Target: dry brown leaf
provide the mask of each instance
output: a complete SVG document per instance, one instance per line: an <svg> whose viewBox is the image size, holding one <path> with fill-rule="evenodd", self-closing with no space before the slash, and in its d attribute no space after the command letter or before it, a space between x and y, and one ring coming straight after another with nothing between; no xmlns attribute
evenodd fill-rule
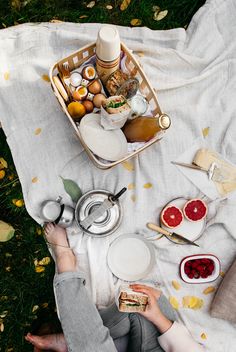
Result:
<svg viewBox="0 0 236 352"><path fill-rule="evenodd" d="M207 295L208 294L213 293L215 291L215 287L211 286L207 287L207 288L203 290L203 294Z"/></svg>
<svg viewBox="0 0 236 352"><path fill-rule="evenodd" d="M46 302L41 305L43 307L41 308L46 308L50 305Z"/></svg>
<svg viewBox="0 0 236 352"><path fill-rule="evenodd" d="M111 10L113 9L113 6L112 5L108 5L107 4L106 9Z"/></svg>
<svg viewBox="0 0 236 352"><path fill-rule="evenodd" d="M78 18L82 19L87 18L89 16L85 15L83 15Z"/></svg>
<svg viewBox="0 0 236 352"><path fill-rule="evenodd" d="M202 128L202 133L204 138L206 138L207 137L209 133L209 129L211 128L207 127L203 129Z"/></svg>
<svg viewBox="0 0 236 352"><path fill-rule="evenodd" d="M31 180L32 183L37 183L38 181L38 177L33 177Z"/></svg>
<svg viewBox="0 0 236 352"><path fill-rule="evenodd" d="M4 324L2 322L0 325L0 332L3 332L4 330Z"/></svg>
<svg viewBox="0 0 236 352"><path fill-rule="evenodd" d="M131 162L125 161L123 162L122 163L123 167L127 170L129 171L133 171L134 170L134 166Z"/></svg>
<svg viewBox="0 0 236 352"><path fill-rule="evenodd" d="M134 203L136 200L136 195L131 195L131 199Z"/></svg>
<svg viewBox="0 0 236 352"><path fill-rule="evenodd" d="M9 72L5 72L4 74L4 78L5 80L9 80L10 76Z"/></svg>
<svg viewBox="0 0 236 352"><path fill-rule="evenodd" d="M34 307L33 305L32 312L32 313L36 312L39 308L38 304L37 306L36 304Z"/></svg>
<svg viewBox="0 0 236 352"><path fill-rule="evenodd" d="M87 4L87 8L93 8L95 5L95 1L91 1Z"/></svg>
<svg viewBox="0 0 236 352"><path fill-rule="evenodd" d="M174 280L172 281L172 285L176 290L180 290L181 286L179 282Z"/></svg>
<svg viewBox="0 0 236 352"><path fill-rule="evenodd" d="M129 5L131 2L131 0L123 0L120 6L120 10L122 11L126 10Z"/></svg>
<svg viewBox="0 0 236 352"><path fill-rule="evenodd" d="M141 52L137 52L137 54L139 57L143 57L144 56L144 52L143 52L139 51Z"/></svg>
<svg viewBox="0 0 236 352"><path fill-rule="evenodd" d="M132 19L130 23L132 26L140 26L142 24L142 20L140 19Z"/></svg>
<svg viewBox="0 0 236 352"><path fill-rule="evenodd" d="M44 74L41 76L44 81L49 82L50 82L50 79L48 75Z"/></svg>
<svg viewBox="0 0 236 352"><path fill-rule="evenodd" d="M207 337L205 333L203 333L202 332L201 337L203 340L207 339Z"/></svg>
<svg viewBox="0 0 236 352"><path fill-rule="evenodd" d="M222 277L226 276L225 275L225 274L222 270L220 273L221 278Z"/></svg>
<svg viewBox="0 0 236 352"><path fill-rule="evenodd" d="M169 299L169 301L173 308L177 310L179 309L179 303L176 297L172 296L170 296Z"/></svg>
<svg viewBox="0 0 236 352"><path fill-rule="evenodd" d="M37 128L34 132L35 135L39 135L41 133L42 129L41 128Z"/></svg>
<svg viewBox="0 0 236 352"><path fill-rule="evenodd" d="M65 22L57 19L53 19L49 21L51 22L49 23L62 23Z"/></svg>
<svg viewBox="0 0 236 352"><path fill-rule="evenodd" d="M155 21L159 21L163 19L167 16L168 12L168 10L163 10L165 11L159 11L155 12L153 18Z"/></svg>
<svg viewBox="0 0 236 352"><path fill-rule="evenodd" d="M152 188L153 185L150 183L145 183L143 186L143 188L147 189Z"/></svg>

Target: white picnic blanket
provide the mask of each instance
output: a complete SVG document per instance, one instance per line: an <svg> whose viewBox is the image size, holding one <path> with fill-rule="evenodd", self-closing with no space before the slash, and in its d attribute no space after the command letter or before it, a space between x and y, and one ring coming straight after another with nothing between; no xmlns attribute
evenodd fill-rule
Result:
<svg viewBox="0 0 236 352"><path fill-rule="evenodd" d="M70 241L79 259L79 264L87 273L90 291L95 302L102 307L114 299L114 291L117 284L107 267L106 256L109 243L121 234L132 233L151 234L146 228L147 221L155 222L163 206L171 199L184 196L188 198L203 197L201 191L169 161L176 159L192 145L197 138L204 138L208 146L220 153L232 162L236 163L236 107L235 98L236 76L236 6L233 0L210 0L197 12L187 30L179 29L164 31L154 31L147 28L133 28L119 27L120 36L126 45L136 53L139 60L156 91L162 110L172 117L172 126L161 142L154 145L127 163L106 171L97 170L89 160L76 137L73 129L60 107L45 76L53 63L75 51L84 45L95 40L100 24L46 23L21 25L0 31L0 119L8 141L20 179L28 212L40 224L40 203L46 199L54 199L61 194L66 204L73 204L65 192L59 175L77 182L84 193L93 189L105 189L115 192L132 183L134 188L126 192L122 199L124 214L122 225L116 233L104 239L93 239L82 235L75 226L68 230ZM235 243L236 235L236 198L232 195L229 200L225 200L217 205L217 214L199 241L200 247L178 246L165 239L155 242L157 265L148 279L159 282L167 296L175 296L179 302L179 316L197 340L205 345L209 352L234 352L236 343L235 327L226 321L210 318L208 311L213 294L204 295L203 291L208 285L189 285L182 282L178 274L179 261L186 255L197 253L211 253L217 255L221 261L223 271L227 270L236 253ZM182 308L182 296L193 295L204 299L204 306L199 310ZM177 292L172 285L172 279L180 282L182 287ZM221 277L211 285L217 287L222 279ZM200 337L203 332L207 336L204 340Z"/></svg>

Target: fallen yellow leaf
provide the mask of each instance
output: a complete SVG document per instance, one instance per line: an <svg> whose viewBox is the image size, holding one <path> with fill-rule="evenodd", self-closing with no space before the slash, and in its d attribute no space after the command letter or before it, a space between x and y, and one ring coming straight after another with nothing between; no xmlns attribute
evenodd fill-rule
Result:
<svg viewBox="0 0 236 352"><path fill-rule="evenodd" d="M39 135L41 133L42 129L41 128L37 128L34 132L35 135Z"/></svg>
<svg viewBox="0 0 236 352"><path fill-rule="evenodd" d="M225 274L222 270L220 273L221 278L222 277L226 276L225 275Z"/></svg>
<svg viewBox="0 0 236 352"><path fill-rule="evenodd" d="M35 267L35 272L37 273L41 273L45 271L45 267L43 266L39 266L39 265Z"/></svg>
<svg viewBox="0 0 236 352"><path fill-rule="evenodd" d="M136 195L131 195L131 199L134 203L136 200Z"/></svg>
<svg viewBox="0 0 236 352"><path fill-rule="evenodd" d="M3 332L4 330L4 324L2 322L0 325L0 332Z"/></svg>
<svg viewBox="0 0 236 352"><path fill-rule="evenodd" d="M209 286L209 287L203 290L203 294L208 295L206 294L213 293L215 291L215 287L211 286Z"/></svg>
<svg viewBox="0 0 236 352"><path fill-rule="evenodd" d="M95 1L91 1L87 4L87 8L93 8L95 5Z"/></svg>
<svg viewBox="0 0 236 352"><path fill-rule="evenodd" d="M143 185L143 188L148 189L152 187L152 184L151 183L147 183Z"/></svg>
<svg viewBox="0 0 236 352"><path fill-rule="evenodd" d="M140 26L142 24L142 20L140 19L132 19L130 22L131 25L134 26Z"/></svg>
<svg viewBox="0 0 236 352"><path fill-rule="evenodd" d="M178 298L173 297L175 296L170 296L169 299L169 301L173 308L177 310L179 309L179 303L177 299Z"/></svg>
<svg viewBox="0 0 236 352"><path fill-rule="evenodd" d="M7 162L4 158L0 158L0 170L8 167L8 163Z"/></svg>
<svg viewBox="0 0 236 352"><path fill-rule="evenodd" d="M31 183L35 183L38 182L38 178L37 177L33 177L31 181L33 182Z"/></svg>
<svg viewBox="0 0 236 352"><path fill-rule="evenodd" d="M36 312L39 308L39 306L38 305L34 305L32 309L32 313Z"/></svg>
<svg viewBox="0 0 236 352"><path fill-rule="evenodd" d="M50 257L46 257L42 258L42 260L38 261L38 265L40 265L44 266L49 264L51 260Z"/></svg>
<svg viewBox="0 0 236 352"><path fill-rule="evenodd" d="M106 9L111 10L113 9L113 6L112 5L108 5L107 4Z"/></svg>
<svg viewBox="0 0 236 352"><path fill-rule="evenodd" d="M24 201L21 199L17 200L16 199L15 205L18 207L22 207L24 205Z"/></svg>
<svg viewBox="0 0 236 352"><path fill-rule="evenodd" d="M2 319L6 317L8 313L8 311L4 311L0 314L0 318L2 318Z"/></svg>
<svg viewBox="0 0 236 352"><path fill-rule="evenodd" d="M126 10L129 5L131 1L132 0L123 0L120 6L120 10L122 11Z"/></svg>
<svg viewBox="0 0 236 352"><path fill-rule="evenodd" d="M125 161L123 162L122 163L123 167L129 171L133 171L134 170L134 166L131 162Z"/></svg>
<svg viewBox="0 0 236 352"><path fill-rule="evenodd" d="M135 188L135 184L133 183L131 183L127 186L128 190L133 190Z"/></svg>
<svg viewBox="0 0 236 352"><path fill-rule="evenodd" d="M10 76L9 72L5 72L4 74L4 78L5 80L9 80Z"/></svg>
<svg viewBox="0 0 236 352"><path fill-rule="evenodd" d="M5 176L5 171L4 170L0 170L0 179L3 179Z"/></svg>
<svg viewBox="0 0 236 352"><path fill-rule="evenodd" d="M50 82L50 79L48 75L44 74L41 76L44 81L49 82Z"/></svg>
<svg viewBox="0 0 236 352"><path fill-rule="evenodd" d="M144 52L143 52L139 51L141 52L137 52L137 54L139 57L143 57L144 56Z"/></svg>
<svg viewBox="0 0 236 352"><path fill-rule="evenodd" d="M202 128L202 133L204 138L206 138L207 137L209 133L209 129L211 128L207 127L203 129Z"/></svg>
<svg viewBox="0 0 236 352"><path fill-rule="evenodd" d="M85 15L83 15L78 18L82 19L87 18L89 16Z"/></svg>
<svg viewBox="0 0 236 352"><path fill-rule="evenodd" d="M40 306L42 306L42 308L47 308L49 304L48 303L44 303Z"/></svg>
<svg viewBox="0 0 236 352"><path fill-rule="evenodd" d="M157 10L154 14L153 18L155 21L159 21L166 17L168 13L168 10L161 11Z"/></svg>
<svg viewBox="0 0 236 352"><path fill-rule="evenodd" d="M184 296L182 300L183 307L186 308L193 309L195 310L200 309L203 305L204 304L203 300L197 297L193 296Z"/></svg>
<svg viewBox="0 0 236 352"><path fill-rule="evenodd" d="M180 283L174 280L172 281L172 285L176 290L180 290L181 286Z"/></svg>
<svg viewBox="0 0 236 352"><path fill-rule="evenodd" d="M201 337L203 340L207 339L207 337L205 333L203 333L202 332Z"/></svg>
<svg viewBox="0 0 236 352"><path fill-rule="evenodd" d="M37 234L40 235L42 234L42 229L41 228L37 228L36 231Z"/></svg>

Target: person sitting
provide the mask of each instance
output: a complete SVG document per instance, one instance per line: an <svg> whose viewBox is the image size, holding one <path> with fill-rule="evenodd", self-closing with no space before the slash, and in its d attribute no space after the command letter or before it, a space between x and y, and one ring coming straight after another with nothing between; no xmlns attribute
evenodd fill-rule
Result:
<svg viewBox="0 0 236 352"><path fill-rule="evenodd" d="M145 312L133 313L127 313L119 312L115 303L109 307L98 311L88 294L84 274L76 269L76 258L69 246L65 230L58 226L50 223L45 226L45 232L46 238L52 247L54 252L57 271L54 280L54 284L55 296L58 308L58 313L61 322L63 333L41 336L33 335L29 332L25 337L27 341L33 344L37 350L49 350L61 352L65 352L69 351L76 352L136 352L140 351L145 352L203 352L204 348L194 340L186 328L175 320L177 319L176 313L160 290L145 285L137 284L129 285L135 291L145 293L148 297L148 304Z"/></svg>

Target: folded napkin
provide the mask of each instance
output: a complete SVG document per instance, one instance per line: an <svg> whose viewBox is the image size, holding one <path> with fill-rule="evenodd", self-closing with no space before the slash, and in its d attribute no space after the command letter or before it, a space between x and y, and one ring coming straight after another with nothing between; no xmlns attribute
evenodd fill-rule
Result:
<svg viewBox="0 0 236 352"><path fill-rule="evenodd" d="M203 148L198 150L193 160L194 164L200 167L204 170L208 171L213 163L217 166L213 172L212 179L218 191L221 196L225 196L236 189L236 167L223 159L220 155L213 151L205 148Z"/></svg>
<svg viewBox="0 0 236 352"><path fill-rule="evenodd" d="M230 193L236 190L236 166L231 163L227 161L219 154L207 148L204 141L198 139L190 148L178 157L175 161L177 162L191 164L193 163L201 168L202 170L193 169L177 165L176 166L193 184L199 188L201 192L207 196L211 200L227 197ZM217 166L214 170L212 179L208 178L208 173L213 163Z"/></svg>

